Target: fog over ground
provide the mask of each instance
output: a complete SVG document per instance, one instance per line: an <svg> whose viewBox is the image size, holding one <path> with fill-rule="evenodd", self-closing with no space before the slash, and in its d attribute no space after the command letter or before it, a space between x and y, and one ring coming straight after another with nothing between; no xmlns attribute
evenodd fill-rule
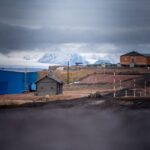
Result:
<svg viewBox="0 0 150 150"><path fill-rule="evenodd" d="M14 1L6 0L0 0L0 54L1 52L0 58L4 58L3 55L7 57L11 53L17 53L24 52L29 53L33 56L40 52L60 52L64 49L66 53L73 51L77 53L97 53L101 54L106 53L115 57L114 53L116 54L120 54L134 50L145 53L149 53L150 45L150 1L146 0L107 0L108 1L100 0L52 0L13 0Z"/></svg>
<svg viewBox="0 0 150 150"><path fill-rule="evenodd" d="M149 133L150 119L149 121L150 110L148 109L128 110L129 109L114 110L109 109L101 110L97 108L99 107L93 109L89 108L85 108L81 105L78 107L68 108L60 104L62 106L55 108L56 106L47 105L43 107L31 108L22 108L6 110L0 110L0 128L1 132L0 137L0 142L1 150L7 150L9 149L14 150L19 149L24 150L28 149L29 150L74 150L78 149L87 150L141 150L148 150L150 147L149 138L150 140L150 131Z"/></svg>

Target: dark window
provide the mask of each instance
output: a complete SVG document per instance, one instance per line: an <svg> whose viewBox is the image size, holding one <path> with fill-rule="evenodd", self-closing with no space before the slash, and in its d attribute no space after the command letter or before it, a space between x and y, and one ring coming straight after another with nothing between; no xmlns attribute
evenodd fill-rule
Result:
<svg viewBox="0 0 150 150"><path fill-rule="evenodd" d="M133 59L132 57L131 62L134 63L136 62L134 57Z"/></svg>

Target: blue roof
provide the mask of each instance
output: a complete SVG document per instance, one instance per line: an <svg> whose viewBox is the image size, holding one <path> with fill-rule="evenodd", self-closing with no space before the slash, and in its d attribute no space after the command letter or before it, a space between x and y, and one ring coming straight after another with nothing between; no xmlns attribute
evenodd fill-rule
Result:
<svg viewBox="0 0 150 150"><path fill-rule="evenodd" d="M43 70L44 69L38 68L15 68L9 67L11 68L7 67L4 67L0 66L0 70L3 71L7 71L20 72L35 72Z"/></svg>

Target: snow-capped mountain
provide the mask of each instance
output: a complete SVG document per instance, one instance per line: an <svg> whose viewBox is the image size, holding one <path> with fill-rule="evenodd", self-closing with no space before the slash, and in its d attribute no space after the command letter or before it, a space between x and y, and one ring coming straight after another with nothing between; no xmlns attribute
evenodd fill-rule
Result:
<svg viewBox="0 0 150 150"><path fill-rule="evenodd" d="M35 53L21 52L19 53L15 52L14 52L12 53L7 54L7 57L11 59L17 59L31 61L29 60L34 61L35 61L35 62L39 60L41 57L42 56L44 55L39 52Z"/></svg>
<svg viewBox="0 0 150 150"><path fill-rule="evenodd" d="M100 58L90 59L83 56L79 54L73 53L75 54L67 54L69 55L54 53L47 53L39 59L38 62L43 63L52 64L67 65L68 60L70 64L71 65L75 65L78 61L78 63L82 63L84 65L91 64L95 64L110 63L109 61L105 60L101 60Z"/></svg>
<svg viewBox="0 0 150 150"><path fill-rule="evenodd" d="M58 63L59 61L58 59L57 61L57 56L55 54L51 54L47 53L39 59L38 62L43 63L56 63L54 62Z"/></svg>
<svg viewBox="0 0 150 150"><path fill-rule="evenodd" d="M77 54L72 54L69 61L70 63L70 65L75 65L77 63L82 63L83 65L87 65L88 63L88 61L84 58L81 56Z"/></svg>
<svg viewBox="0 0 150 150"><path fill-rule="evenodd" d="M45 55L38 60L38 62L42 63L57 64L62 65L66 65L69 60L70 65L75 65L77 61L78 62L83 63L85 65L89 63L81 56L77 54L69 54L67 55L55 53L46 53Z"/></svg>
<svg viewBox="0 0 150 150"><path fill-rule="evenodd" d="M64 52L37 52L33 53L23 52L18 54L16 53L11 53L7 55L1 54L0 55L1 59L0 60L0 65L16 65L29 67L33 66L38 67L47 67L51 65L67 65L67 64L69 60L70 65L74 65L77 63L82 63L83 65L92 64L100 64L113 62L113 57L111 57L108 55L103 55L99 53L95 54L91 53L72 53L66 52L62 51ZM9 58L9 62L8 60ZM108 61L109 60L111 61Z"/></svg>

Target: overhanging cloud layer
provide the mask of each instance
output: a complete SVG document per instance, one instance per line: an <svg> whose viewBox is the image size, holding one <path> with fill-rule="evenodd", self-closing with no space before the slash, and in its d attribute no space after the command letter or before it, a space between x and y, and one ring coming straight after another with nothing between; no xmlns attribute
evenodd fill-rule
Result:
<svg viewBox="0 0 150 150"><path fill-rule="evenodd" d="M105 51L109 53L116 51L121 53L133 49L142 50L147 54L150 47L150 1L146 0L141 1L141 0L96 0L51 0L12 0L14 1L6 0L0 0L0 53L6 53L14 51L23 51L39 49L40 50L46 49L53 50L50 48L58 45L67 43L82 44L86 45L87 52L101 52ZM111 50L107 49L109 44ZM86 52L85 47L82 51ZM117 49L113 49L114 46Z"/></svg>

